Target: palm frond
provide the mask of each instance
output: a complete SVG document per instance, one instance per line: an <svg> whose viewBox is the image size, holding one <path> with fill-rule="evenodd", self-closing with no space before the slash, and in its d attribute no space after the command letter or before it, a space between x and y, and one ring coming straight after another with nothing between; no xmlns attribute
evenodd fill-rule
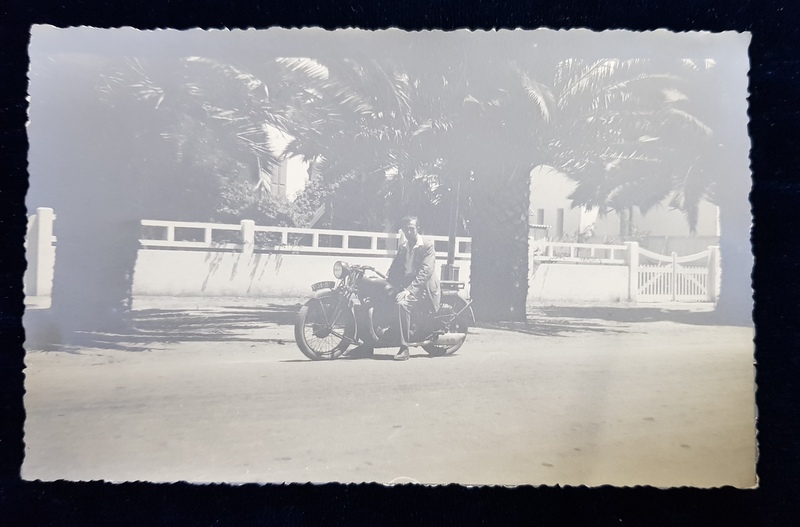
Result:
<svg viewBox="0 0 800 527"><path fill-rule="evenodd" d="M695 129L700 131L705 135L709 136L713 133L712 129L695 116L686 111L673 107L668 107L663 110L663 112L668 118L672 117L681 122L690 124Z"/></svg>
<svg viewBox="0 0 800 527"><path fill-rule="evenodd" d="M555 99L550 88L543 84L530 78L527 74L523 74L522 78L523 88L525 92L537 105L541 115L545 122L551 122L552 116L550 106L555 104Z"/></svg>
<svg viewBox="0 0 800 527"><path fill-rule="evenodd" d="M696 62L694 60L687 58L683 58L685 59L681 59L681 63L685 66L692 70L697 71L700 69Z"/></svg>
<svg viewBox="0 0 800 527"><path fill-rule="evenodd" d="M275 59L277 63L285 67L287 71L300 73L306 78L321 81L326 81L329 77L329 72L328 68L313 59L307 58L293 58L284 57Z"/></svg>
<svg viewBox="0 0 800 527"><path fill-rule="evenodd" d="M569 98L573 98L580 93L588 92L597 89L605 78L611 76L616 70L620 63L619 59L602 59L582 68L577 75L567 80L558 98L559 106L562 106L565 100Z"/></svg>
<svg viewBox="0 0 800 527"><path fill-rule="evenodd" d="M261 90L268 98L269 92L267 85L261 80L252 74L242 70L229 63L221 62L207 57L191 56L184 59L185 62L190 63L203 64L221 72L228 77L240 83L250 91Z"/></svg>

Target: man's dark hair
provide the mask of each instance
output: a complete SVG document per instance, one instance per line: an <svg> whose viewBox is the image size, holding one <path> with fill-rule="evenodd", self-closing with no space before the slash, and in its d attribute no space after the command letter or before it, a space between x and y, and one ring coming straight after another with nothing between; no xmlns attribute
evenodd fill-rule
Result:
<svg viewBox="0 0 800 527"><path fill-rule="evenodd" d="M419 221L417 217L418 216L411 215L407 215L409 216L405 216L401 219L400 224L402 226L406 225L412 222L412 221L416 223L417 227L419 227Z"/></svg>

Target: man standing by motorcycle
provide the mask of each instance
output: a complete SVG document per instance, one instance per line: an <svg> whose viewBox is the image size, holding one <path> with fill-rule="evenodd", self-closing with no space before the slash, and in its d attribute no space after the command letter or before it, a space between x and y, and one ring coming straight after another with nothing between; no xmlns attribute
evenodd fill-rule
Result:
<svg viewBox="0 0 800 527"><path fill-rule="evenodd" d="M390 284L400 290L395 299L398 305L399 315L401 348L393 359L398 360L407 360L409 356L408 346L411 314L426 310L435 313L439 306L441 295L440 284L435 271L435 251L433 241L425 239L419 234L418 219L414 216L406 216L401 221L401 228L406 240L400 247L387 273L387 278Z"/></svg>

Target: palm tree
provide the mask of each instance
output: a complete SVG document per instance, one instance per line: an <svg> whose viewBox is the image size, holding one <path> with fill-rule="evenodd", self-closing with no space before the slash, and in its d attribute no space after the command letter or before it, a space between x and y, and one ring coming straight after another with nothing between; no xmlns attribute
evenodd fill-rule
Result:
<svg viewBox="0 0 800 527"><path fill-rule="evenodd" d="M126 59L121 66L103 75L104 82L101 88L104 101L112 107L120 98L130 97L140 102L153 130L172 144L178 160L189 163L196 169L207 168L218 174L230 171L225 165L235 165L251 172L256 180L260 176L259 167L266 170L280 163L270 143L269 128L284 128L285 109L273 101L266 81L235 65L206 57L190 56L186 57L161 57L156 60Z"/></svg>
<svg viewBox="0 0 800 527"><path fill-rule="evenodd" d="M236 66L198 57L179 58L161 54L133 59L104 58L93 62L74 60L69 55L37 63L31 86L38 96L33 108L31 172L38 178L49 174L48 185L38 199L57 210L58 254L53 287L53 310L58 327L50 339L58 341L74 340L90 332L125 329L131 305L131 289L140 233L139 221L146 217L169 217L173 219L209 219L209 215L225 213L221 186L243 178L259 178L257 167L278 163L270 147L265 125L281 125L282 114L269 98L265 83Z"/></svg>
<svg viewBox="0 0 800 527"><path fill-rule="evenodd" d="M113 105L100 101L95 90L102 72L115 65L112 59L92 63L67 56L50 61L38 60L32 74L31 91L37 98L37 104L32 105L30 169L34 181L38 181L35 199L57 210L58 219L55 226L58 242L53 291L53 331L49 337L54 343L69 342L90 331L118 329L125 324L125 315L130 309L132 274L138 248L139 221L146 213L181 204L183 195L173 187L187 184L181 177L164 178L160 170L176 166L172 149L158 135L139 102L125 97L114 98Z"/></svg>
<svg viewBox="0 0 800 527"><path fill-rule="evenodd" d="M377 203L388 225L407 212L418 212L428 206L439 206L442 213L431 215L449 221L447 212L458 182L464 183L469 234L473 237L472 288L478 315L484 319L524 318L527 293L527 178L537 154L534 116L528 107L537 103L524 95L524 89L509 62L487 71L488 63L470 59L480 47L467 47L463 40L432 59L417 41L402 50L401 56L357 61L353 59L329 60L323 65L312 59L289 59L282 61L299 76L297 86L307 94L303 120L307 124L295 132L290 150L309 159L322 159L324 177L356 197L355 208L373 209ZM507 239L497 235L497 230L511 225L515 233ZM357 187L343 188L350 179L357 179ZM424 54L427 60L414 60Z"/></svg>
<svg viewBox="0 0 800 527"><path fill-rule="evenodd" d="M696 228L699 202L713 194L713 185L707 165L710 141L713 134L710 128L687 108L686 79L669 71L665 64L642 59L625 60L607 59L592 61L570 59L557 63L551 87L542 90L542 98L549 109L552 139L549 144L550 161L577 182L571 198L574 205L598 209L602 216L614 210L621 216L621 237L630 236L632 209L637 208L644 214L665 201L684 212L691 231Z"/></svg>
<svg viewBox="0 0 800 527"><path fill-rule="evenodd" d="M437 170L439 160L423 152L426 125L420 123L413 107L415 87L405 70L394 61L369 58L359 61L350 58L328 57L323 66L318 60L306 58L283 58L279 60L294 81L296 93L293 120L287 132L293 137L287 148L287 155L299 155L306 161L315 163L315 169L325 184L336 189L328 203L333 210L329 222L331 226L372 230L389 228L403 214L411 212L419 214L429 205L439 201Z"/></svg>

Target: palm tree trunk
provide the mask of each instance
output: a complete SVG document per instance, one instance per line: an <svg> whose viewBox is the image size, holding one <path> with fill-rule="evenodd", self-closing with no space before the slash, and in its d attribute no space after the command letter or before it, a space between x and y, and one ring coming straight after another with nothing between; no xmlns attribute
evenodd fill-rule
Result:
<svg viewBox="0 0 800 527"><path fill-rule="evenodd" d="M116 332L129 330L132 278L138 250L139 222L134 220L122 220L106 219L93 225L81 218L69 219L69 212L59 214L59 226L66 234L59 237L54 279L52 312L62 342L78 342L90 332Z"/></svg>
<svg viewBox="0 0 800 527"><path fill-rule="evenodd" d="M518 166L509 173L485 172L475 175L472 197L473 203L472 218L470 222L470 234L472 238L472 248L470 284L475 316L480 321L525 321L528 286L528 218L529 196L529 170Z"/></svg>
<svg viewBox="0 0 800 527"><path fill-rule="evenodd" d="M748 149L744 143L730 158L738 156L739 160L728 160L721 166L720 171L728 176L724 185L720 185L717 194L717 198L720 209L720 249L721 281L716 313L720 323L745 326L751 326L753 322L753 294L751 274L754 262L750 237L751 221L750 203L747 199L751 181L746 166Z"/></svg>
<svg viewBox="0 0 800 527"><path fill-rule="evenodd" d="M627 221L627 238L629 239L633 236L634 230L634 210L633 206L627 208L627 213L628 218Z"/></svg>
<svg viewBox="0 0 800 527"><path fill-rule="evenodd" d="M624 208L618 212L619 218L619 235L622 240L626 239L627 235L627 221L626 212Z"/></svg>
<svg viewBox="0 0 800 527"><path fill-rule="evenodd" d="M619 235L621 239L626 240L630 238L633 234L634 227L633 222L633 207L625 207L619 211L618 215L620 220Z"/></svg>

